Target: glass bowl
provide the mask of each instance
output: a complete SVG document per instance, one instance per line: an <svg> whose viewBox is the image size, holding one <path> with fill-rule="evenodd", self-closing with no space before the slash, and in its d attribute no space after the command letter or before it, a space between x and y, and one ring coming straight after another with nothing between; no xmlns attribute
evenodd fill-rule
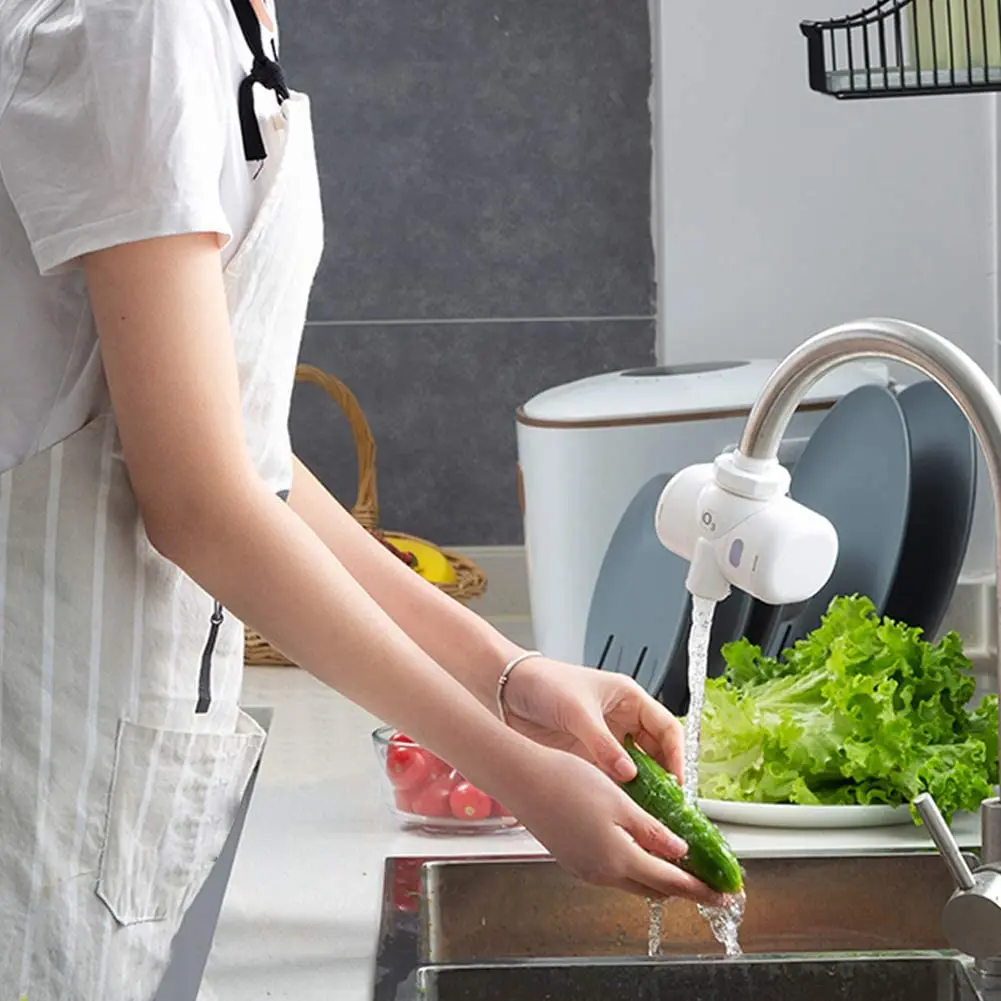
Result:
<svg viewBox="0 0 1001 1001"><path fill-rule="evenodd" d="M460 835L497 833L522 829L520 823L497 802L465 780L458 772L440 758L390 727L384 725L373 732L372 739L381 774L381 785L387 805L404 827L436 834Z"/></svg>

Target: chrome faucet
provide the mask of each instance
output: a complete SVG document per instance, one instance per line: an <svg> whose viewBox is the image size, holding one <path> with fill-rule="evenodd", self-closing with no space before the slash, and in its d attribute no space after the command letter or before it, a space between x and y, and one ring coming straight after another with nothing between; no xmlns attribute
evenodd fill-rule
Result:
<svg viewBox="0 0 1001 1001"><path fill-rule="evenodd" d="M985 457L994 501L999 637L1001 633L1001 393L987 374L958 347L930 330L896 319L869 319L837 326L815 335L790 353L772 373L751 410L737 452L718 457L714 464L683 469L665 489L657 513L657 534L668 548L691 561L688 590L706 598L722 599L732 583L764 601L778 604L777 595L785 587L792 598L807 599L825 583L835 565L837 546L828 523L785 496L789 480L777 462L778 448L793 415L812 384L836 367L862 358L904 362L934 380L948 392L971 424ZM1001 799L986 799L981 806L982 851L972 871L930 796L924 793L913 803L958 885L943 912L943 929L952 947L974 958L982 974L1001 983ZM796 545L780 537L793 525ZM749 545L754 551L753 564L742 556ZM1001 656L997 677L1001 691ZM780 518L776 501L784 505Z"/></svg>
<svg viewBox="0 0 1001 1001"><path fill-rule="evenodd" d="M794 412L809 388L822 376L843 363L864 358L879 358L906 363L942 385L960 408L976 434L988 467L994 506L998 607L995 616L1001 626L1001 394L992 379L967 355L948 340L924 328L898 320L876 319L848 323L817 334L788 355L771 375L750 412L739 447L741 454L754 459L773 459ZM981 806L982 847L979 867L971 871L930 795L921 794L914 805L955 878L958 887L944 909L943 929L953 947L973 957L993 973L1001 971L1001 799L986 799ZM998 684L1001 691L1001 658L998 660Z"/></svg>

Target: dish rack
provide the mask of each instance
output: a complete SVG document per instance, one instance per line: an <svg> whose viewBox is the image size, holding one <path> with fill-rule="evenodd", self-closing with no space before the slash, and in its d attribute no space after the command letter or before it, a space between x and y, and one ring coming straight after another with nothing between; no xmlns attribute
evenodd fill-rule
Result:
<svg viewBox="0 0 1001 1001"><path fill-rule="evenodd" d="M469 558L447 550L418 537L395 531L387 533L379 528L379 511L376 468L376 444L368 421L356 397L346 385L334 376L314 366L302 364L297 367L296 380L319 386L336 402L349 423L357 454L358 472L357 496L351 512L356 521L392 550L393 546L384 539L387 534L401 540L408 540L437 549L446 559L455 573L455 581L436 582L437 587L455 599L464 602L480 597L486 591L487 579L485 573ZM250 627L245 628L245 662L251 666L294 666L296 665Z"/></svg>
<svg viewBox="0 0 1001 1001"><path fill-rule="evenodd" d="M1001 90L1001 0L882 0L852 15L820 21L803 21L800 26L807 43L809 85L814 91L842 99L914 96L950 93L975 93Z"/></svg>

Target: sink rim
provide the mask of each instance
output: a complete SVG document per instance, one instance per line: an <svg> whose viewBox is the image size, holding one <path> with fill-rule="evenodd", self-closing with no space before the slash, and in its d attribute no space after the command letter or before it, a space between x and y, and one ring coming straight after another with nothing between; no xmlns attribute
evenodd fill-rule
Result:
<svg viewBox="0 0 1001 1001"><path fill-rule="evenodd" d="M562 969L581 967L659 967L723 965L741 966L764 965L789 965L803 963L860 964L890 962L940 962L967 970L974 969L974 960L954 950L902 950L878 952L840 952L762 953L728 957L715 954L654 957L534 957L476 962L450 963L446 962L423 963L417 968L418 976L445 971L472 970L485 971L527 967Z"/></svg>
<svg viewBox="0 0 1001 1001"><path fill-rule="evenodd" d="M639 968L654 967L704 967L712 965L755 966L793 965L801 963L852 964L887 962L930 962L952 964L972 975L975 970L975 960L955 950L912 950L894 951L818 951L791 953L785 952L743 954L734 958L712 953L653 957L641 956L634 957L612 956L586 957L534 957L466 962L418 962L413 971L418 984L422 984L428 975L449 971L486 971L528 967L556 969L607 967Z"/></svg>
<svg viewBox="0 0 1001 1001"><path fill-rule="evenodd" d="M972 959L960 954L921 951L917 952L877 954L839 954L816 953L781 956L758 955L727 958L715 956L704 959L690 956L666 959L654 958L641 958L626 960L619 958L588 959L583 957L554 960L536 959L507 961L490 964L437 964L418 967L415 978L416 986L422 997L435 998L434 988L440 975L466 971L489 975L509 970L530 967L563 971L575 968L652 968L702 970L719 965L736 967L809 965L840 966L874 966L884 963L907 964L911 963L932 964L951 970L969 991L971 997L981 999L986 997L980 989Z"/></svg>

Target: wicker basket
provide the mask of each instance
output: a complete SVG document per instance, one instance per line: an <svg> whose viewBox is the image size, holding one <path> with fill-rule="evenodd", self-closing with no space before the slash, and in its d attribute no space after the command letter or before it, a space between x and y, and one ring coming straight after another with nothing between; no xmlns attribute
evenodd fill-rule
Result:
<svg viewBox="0 0 1001 1001"><path fill-rule="evenodd" d="M357 452L358 468L358 484L357 497L351 512L355 519L379 539L383 534L378 528L379 514L376 474L376 446L369 424L357 399L348 387L335 377L313 366L300 365L297 370L297 380L314 384L325 390L341 408L349 423ZM415 536L394 531L386 534L433 546L445 556L455 572L456 580L437 584L440 589L457 600L468 601L484 594L487 582L485 573L468 558L443 549ZM292 662L248 626L245 639L245 661L250 666L295 666Z"/></svg>

